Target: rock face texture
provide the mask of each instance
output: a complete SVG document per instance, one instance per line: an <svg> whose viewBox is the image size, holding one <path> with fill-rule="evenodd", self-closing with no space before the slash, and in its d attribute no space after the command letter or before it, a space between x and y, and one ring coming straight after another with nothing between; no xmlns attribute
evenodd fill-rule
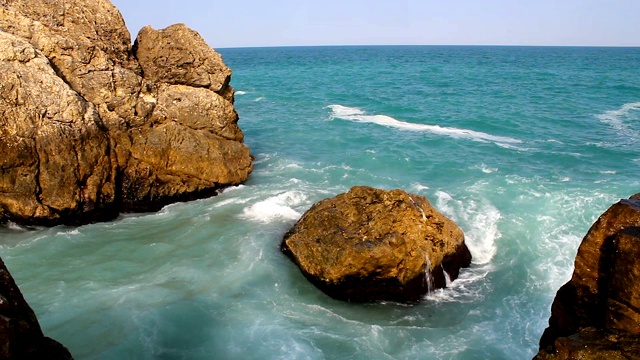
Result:
<svg viewBox="0 0 640 360"><path fill-rule="evenodd" d="M536 359L572 359L576 358L593 359L617 359L640 358L640 194L636 194L629 199L624 199L613 205L594 223L581 243L576 257L574 273L570 281L560 288L552 305L549 327L545 331L540 342L540 352Z"/></svg>
<svg viewBox="0 0 640 360"><path fill-rule="evenodd" d="M48 225L60 223L74 224L112 218L122 211L141 211L156 210L168 203L212 195L220 188L245 182L252 169L252 160L237 124L238 116L233 106L233 89L229 86L231 71L196 32L180 24L158 31L148 27L142 29L132 48L129 34L118 10L108 1L0 0L0 221Z"/></svg>
<svg viewBox="0 0 640 360"><path fill-rule="evenodd" d="M34 313L25 300L11 275L0 258L0 359L45 359L59 360L73 359L66 347L53 340L44 336Z"/></svg>
<svg viewBox="0 0 640 360"><path fill-rule="evenodd" d="M471 255L464 242L464 234L455 224L432 207L426 198L399 190L386 191L367 187L354 187L348 192L319 202L312 206L285 236L280 249L293 260L308 279L325 293L334 298L354 302L366 302L382 300L409 302L417 301L428 291L446 286L445 272L452 280L458 277L460 268L470 266Z"/></svg>

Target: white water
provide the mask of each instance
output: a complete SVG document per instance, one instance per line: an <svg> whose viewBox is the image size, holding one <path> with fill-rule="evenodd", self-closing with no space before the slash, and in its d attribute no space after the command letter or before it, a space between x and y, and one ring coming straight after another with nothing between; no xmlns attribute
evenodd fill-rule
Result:
<svg viewBox="0 0 640 360"><path fill-rule="evenodd" d="M365 111L358 108L339 105L330 105L326 106L332 110L330 117L359 122L372 123L380 125L403 130L425 132L457 138L466 139L483 142L493 142L506 147L509 144L515 144L522 143L522 141L511 137L497 136L477 131L452 127L442 127L438 125L432 125L411 123L398 120L386 115L367 115Z"/></svg>

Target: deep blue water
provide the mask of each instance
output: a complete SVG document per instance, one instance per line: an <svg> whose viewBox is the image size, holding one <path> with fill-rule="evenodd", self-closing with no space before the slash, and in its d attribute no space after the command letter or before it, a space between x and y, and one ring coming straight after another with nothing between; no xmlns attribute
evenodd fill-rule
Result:
<svg viewBox="0 0 640 360"><path fill-rule="evenodd" d="M171 205L158 213L123 216L114 222L79 227L27 230L12 226L0 229L2 256L40 320L45 333L68 346L77 359L526 359L534 356L555 292L570 276L579 242L598 215L620 198L640 192L640 48L484 47L316 47L220 49L225 61L232 69L241 128L257 162L249 182L209 199ZM309 284L278 247L283 235L314 202L346 191L353 185L368 185L388 189L399 188L425 196L463 229L475 261L450 288L427 296L419 305L380 304L358 305L334 301Z"/></svg>

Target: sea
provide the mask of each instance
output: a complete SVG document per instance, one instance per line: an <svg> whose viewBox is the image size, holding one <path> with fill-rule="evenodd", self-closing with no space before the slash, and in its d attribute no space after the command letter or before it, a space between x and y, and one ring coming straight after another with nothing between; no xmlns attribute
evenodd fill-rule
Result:
<svg viewBox="0 0 640 360"><path fill-rule="evenodd" d="M535 354L557 289L571 277L577 248L591 225L609 206L640 191L640 48L445 46L344 46L328 47L231 48L218 50L230 67L240 125L256 164L246 184L230 188L211 198L169 205L156 213L124 214L113 221L76 227L28 228L9 223L0 228L0 253L37 316L45 334L66 345L77 359L530 359ZM463 230L474 261L448 288L430 293L418 304L381 303L357 304L332 300L307 281L295 265L278 250L284 234L316 202L349 190L356 185L402 190L424 196Z"/></svg>

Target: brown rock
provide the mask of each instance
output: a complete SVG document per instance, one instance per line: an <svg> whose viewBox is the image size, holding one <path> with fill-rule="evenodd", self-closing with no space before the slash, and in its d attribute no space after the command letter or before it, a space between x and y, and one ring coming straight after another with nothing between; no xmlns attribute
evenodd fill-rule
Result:
<svg viewBox="0 0 640 360"><path fill-rule="evenodd" d="M83 97L97 106L102 116L104 111L117 111L120 117L128 121L136 115L132 112L140 87L140 68L131 53L130 35L118 10L108 1L98 1L88 2L79 0L55 1L13 0L4 3L4 11L0 13L0 26L6 31L25 38L47 57L58 75ZM102 104L106 105L101 109Z"/></svg>
<svg viewBox="0 0 640 360"><path fill-rule="evenodd" d="M110 2L10 0L0 3L0 115L0 222L7 219L22 223L78 223L112 218L120 211L157 209L167 203L212 195L220 188L244 182L252 169L251 158L237 124L238 116L233 106L233 90L229 85L231 72L219 56L197 33L181 24L158 31L145 27L136 43L136 52L145 67L144 74L132 51L130 37L120 13Z"/></svg>
<svg viewBox="0 0 640 360"><path fill-rule="evenodd" d="M573 360L577 359L586 360L619 360L640 359L640 342L637 335L630 334L623 331L613 330L597 330L593 328L585 328L579 332L568 337L562 337L557 339L554 344L555 352L540 351L534 358L534 360Z"/></svg>
<svg viewBox="0 0 640 360"><path fill-rule="evenodd" d="M640 193L627 200L622 200L608 209L592 226L580 245L576 258L574 274L569 282L561 287L554 300L549 324L540 341L541 352L549 354L557 353L558 340L578 334L572 341L589 338L581 335L584 330L592 328L605 333L616 332L620 334L627 334L632 337L640 334L640 286L638 282L640 276Z"/></svg>
<svg viewBox="0 0 640 360"><path fill-rule="evenodd" d="M4 32L0 32L0 115L0 207L16 221L25 222L54 222L63 218L85 216L100 217L104 205L113 201L114 195L113 173L109 159L109 138L102 128L99 116L93 104L87 102L58 77L45 57L26 41Z"/></svg>
<svg viewBox="0 0 640 360"><path fill-rule="evenodd" d="M640 227L627 227L616 234L613 240L613 257L610 269L605 318L605 327L622 330L632 334L640 335ZM640 218L640 208L638 214Z"/></svg>
<svg viewBox="0 0 640 360"><path fill-rule="evenodd" d="M1 259L0 261L0 359L41 359L62 360L73 359L66 347L53 340L44 336L34 313L25 300L14 280Z"/></svg>
<svg viewBox="0 0 640 360"><path fill-rule="evenodd" d="M238 115L233 104L214 92L204 89L180 85L166 86L161 86L151 120L155 124L173 121L194 130L201 130L226 139L240 142L244 139L243 134L237 125Z"/></svg>
<svg viewBox="0 0 640 360"><path fill-rule="evenodd" d="M127 210L142 210L149 209L151 204L156 209L161 206L176 200L186 200L213 194L222 185L238 185L245 181L252 165L248 148L239 142L225 139L205 131L196 131L173 121L150 128L145 128L132 131L131 157L123 176L123 204Z"/></svg>
<svg viewBox="0 0 640 360"><path fill-rule="evenodd" d="M471 256L464 242L464 234L453 222L435 210L424 197L407 193L401 190L386 191L363 186L352 188L349 192L315 203L285 236L281 246L282 251L293 260L308 279L328 295L337 299L358 302L385 300L409 302L417 301L430 290L445 287L445 270L453 280L457 278L459 269L470 265Z"/></svg>
<svg viewBox="0 0 640 360"><path fill-rule="evenodd" d="M135 55L143 69L145 79L152 81L162 82L175 85L185 85L206 88L226 96L228 100L232 101L227 92L232 71L222 62L221 56L207 45L200 35L183 24L176 24L160 31L147 26L140 30L133 48Z"/></svg>

